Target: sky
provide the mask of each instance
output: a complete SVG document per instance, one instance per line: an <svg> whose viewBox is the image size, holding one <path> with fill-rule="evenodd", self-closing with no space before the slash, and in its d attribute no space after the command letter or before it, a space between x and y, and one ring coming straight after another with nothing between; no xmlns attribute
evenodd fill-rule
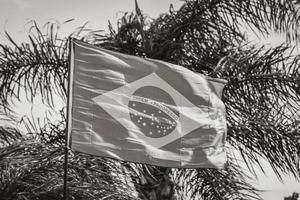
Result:
<svg viewBox="0 0 300 200"><path fill-rule="evenodd" d="M36 20L41 25L45 24L48 20L63 22L70 19L74 19L74 21L63 26L63 31L69 33L74 31L74 29L88 22L87 28L98 30L107 30L108 20L110 20L115 27L118 16L122 16L122 13L129 11L133 11L135 4L134 0L54 0L48 1L44 0L0 0L0 26L2 30L5 30L14 36L17 36L20 42L25 38L24 29L29 20ZM143 12L154 18L158 17L163 12L168 12L169 6L172 2L177 9L182 3L181 1L167 0L140 0L139 3L141 8L143 8ZM1 31L0 37L0 41L3 42L5 37L3 31Z"/></svg>
<svg viewBox="0 0 300 200"><path fill-rule="evenodd" d="M113 26L116 26L117 20L125 11L133 11L135 5L134 0L48 0L0 0L0 43L5 44L9 44L5 37L4 31L9 32L12 37L18 42L26 41L26 33L28 30L28 22L35 19L40 26L49 21L53 21L57 20L61 24L65 21L71 19L75 20L61 26L61 33L67 35L72 32L78 27L88 22L87 28L95 30L107 30L108 20L112 22ZM291 195L293 191L300 193L300 184L295 181L291 176L284 175L284 184L278 180L266 162L262 161L267 168L266 174L259 172L257 181L251 182L260 189L265 191L262 196L265 200L283 200L284 196ZM171 2L176 9L182 5L182 1L178 0L138 0L141 10L151 18L157 18L159 14L168 12ZM275 34L268 38L258 38L251 36L251 39L258 44L269 44L275 46L281 43L284 37ZM41 102L37 102L33 108L24 108L24 104L15 105L19 107L21 114L25 114L29 112L38 115L42 106Z"/></svg>

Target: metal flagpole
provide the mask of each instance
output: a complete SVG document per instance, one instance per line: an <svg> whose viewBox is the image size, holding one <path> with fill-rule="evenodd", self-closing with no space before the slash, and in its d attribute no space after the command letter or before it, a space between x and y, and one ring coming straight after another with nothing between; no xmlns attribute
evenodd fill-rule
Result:
<svg viewBox="0 0 300 200"><path fill-rule="evenodd" d="M73 49L73 40L70 36L68 39L69 52L68 59L69 63L68 64L68 83L67 98L67 102L66 121L66 130L65 141L65 145L64 168L64 177L63 196L63 200L67 200L68 199L67 188L67 183L68 159L69 142L70 122L70 115L71 107L70 109L71 87L72 86L71 83L72 79L71 72L72 53Z"/></svg>
<svg viewBox="0 0 300 200"><path fill-rule="evenodd" d="M67 200L67 177L68 161L68 148L66 145L65 149L65 153L64 168L64 182L63 195L63 199L66 200Z"/></svg>

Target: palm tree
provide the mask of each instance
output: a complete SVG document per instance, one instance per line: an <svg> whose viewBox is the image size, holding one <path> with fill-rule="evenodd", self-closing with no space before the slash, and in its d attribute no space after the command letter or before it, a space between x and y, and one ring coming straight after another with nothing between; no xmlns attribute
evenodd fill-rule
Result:
<svg viewBox="0 0 300 200"><path fill-rule="evenodd" d="M110 31L106 34L95 32L82 35L82 28L72 36L105 48L134 55L158 59L181 65L194 71L229 80L222 96L227 108L228 141L227 151L230 163L222 170L208 169L174 169L122 162L82 155L71 155L69 167L69 195L75 199L174 199L259 199L259 191L247 182L256 175L258 165L262 171L261 159L267 160L280 179L283 173L290 173L299 181L300 130L299 109L300 78L299 57L294 55L292 49L295 42L299 41L298 24L300 13L297 9L300 5L297 1L255 0L236 1L216 0L192 0L185 2L179 10L174 10L171 5L169 13L152 20L144 16L137 4L135 13L127 13L120 19L116 30L109 24ZM28 134L22 135L15 128L0 127L0 162L1 172L0 198L12 199L16 198L25 199L59 199L62 189L62 149L65 131L65 117L63 112L59 122L46 121L45 126L35 128L33 120L25 120L28 127ZM53 108L56 96L66 99L67 51L66 39L60 40L57 36L56 25L52 23L47 24L46 34L34 23L29 36L30 44L18 44L7 34L13 47L0 45L0 105L3 117L9 118L13 110L12 100L20 97L20 91L25 90L29 100L40 95L46 104ZM274 48L252 45L248 41L244 29L266 36L276 32L286 35L287 43ZM244 173L241 163L245 163L250 174ZM237 161L236 156L241 156L242 161Z"/></svg>

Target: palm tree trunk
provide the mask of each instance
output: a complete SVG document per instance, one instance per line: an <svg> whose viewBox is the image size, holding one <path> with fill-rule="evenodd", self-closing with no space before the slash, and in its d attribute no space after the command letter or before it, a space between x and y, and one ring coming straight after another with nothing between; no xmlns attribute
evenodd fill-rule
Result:
<svg viewBox="0 0 300 200"><path fill-rule="evenodd" d="M142 198L149 200L176 200L175 190L174 186L176 186L170 178L169 173L171 169L172 168L165 168L159 167L155 169L155 173L150 176L151 175L143 175L145 176L141 178L141 183L138 189L139 193L141 194Z"/></svg>

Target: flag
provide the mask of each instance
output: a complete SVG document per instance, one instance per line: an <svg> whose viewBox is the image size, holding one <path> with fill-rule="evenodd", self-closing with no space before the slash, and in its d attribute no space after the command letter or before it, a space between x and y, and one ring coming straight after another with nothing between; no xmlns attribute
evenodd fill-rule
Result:
<svg viewBox="0 0 300 200"><path fill-rule="evenodd" d="M221 100L222 90L227 81L220 79L214 79L191 71L183 67L158 60L142 58L102 49L80 41L74 40L71 45L69 101L68 110L68 136L69 144L72 150L98 156L107 157L127 161L168 167L187 168L222 168L226 162L225 142L226 132L225 106Z"/></svg>

